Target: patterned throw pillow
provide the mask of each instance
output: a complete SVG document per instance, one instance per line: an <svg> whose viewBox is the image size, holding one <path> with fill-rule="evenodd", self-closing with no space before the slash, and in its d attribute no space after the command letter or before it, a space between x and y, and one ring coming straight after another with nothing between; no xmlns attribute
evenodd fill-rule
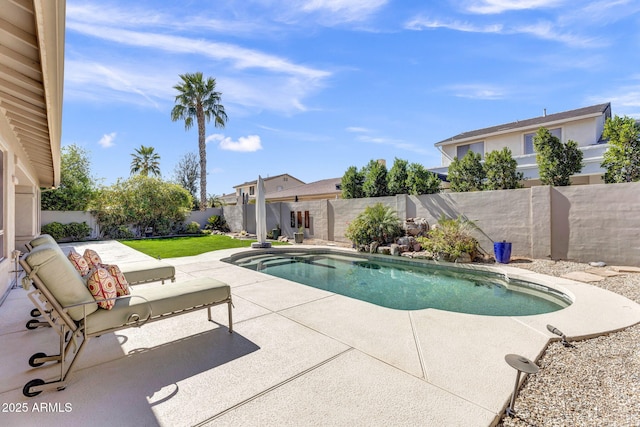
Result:
<svg viewBox="0 0 640 427"><path fill-rule="evenodd" d="M115 304L115 300L111 300L103 301L104 299L115 298L117 295L115 279L110 275L106 269L98 267L100 268L94 268L89 274L87 280L87 287L96 300L99 307L108 310L112 309Z"/></svg>
<svg viewBox="0 0 640 427"><path fill-rule="evenodd" d="M102 267L104 267L108 272L115 280L116 286L117 296L123 296L130 295L130 290L128 282L124 275L120 269L117 265L107 265L103 264Z"/></svg>
<svg viewBox="0 0 640 427"><path fill-rule="evenodd" d="M97 253L97 252L91 249L86 249L84 252L83 256L91 268L92 267L99 267L102 263L102 261L100 257Z"/></svg>
<svg viewBox="0 0 640 427"><path fill-rule="evenodd" d="M89 265L84 257L79 254L72 248L68 255L68 258L72 264L80 274L80 275L84 277L89 273L90 269Z"/></svg>

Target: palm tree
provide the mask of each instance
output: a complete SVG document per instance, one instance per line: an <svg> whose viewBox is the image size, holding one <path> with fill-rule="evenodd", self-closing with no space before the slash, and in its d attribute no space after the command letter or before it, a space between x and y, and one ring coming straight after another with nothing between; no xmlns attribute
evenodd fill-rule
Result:
<svg viewBox="0 0 640 427"><path fill-rule="evenodd" d="M174 87L179 93L175 98L175 105L171 112L172 121L185 120L185 130L189 130L193 126L195 117L197 124L200 161L200 210L205 211L207 203L206 180L206 157L205 122L213 118L215 127L224 128L227 118L224 108L220 103L221 93L216 91L216 80L210 77L204 80L201 71L191 74L178 75L183 81Z"/></svg>
<svg viewBox="0 0 640 427"><path fill-rule="evenodd" d="M131 175L138 173L139 174L145 176L153 175L154 176L160 177L160 162L159 164L160 156L155 151L153 147L146 147L142 144L140 148L136 148L134 154L130 154L133 158L131 164L130 171Z"/></svg>

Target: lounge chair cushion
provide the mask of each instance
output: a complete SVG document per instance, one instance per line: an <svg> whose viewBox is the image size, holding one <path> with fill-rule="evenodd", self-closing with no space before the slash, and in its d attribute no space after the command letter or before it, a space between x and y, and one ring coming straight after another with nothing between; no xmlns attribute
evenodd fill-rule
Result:
<svg viewBox="0 0 640 427"><path fill-rule="evenodd" d="M30 246L33 248L40 246L44 244L58 244L55 240L51 235L47 234L42 234L29 242Z"/></svg>
<svg viewBox="0 0 640 427"><path fill-rule="evenodd" d="M99 307L106 310L110 310L115 304L115 299L117 295L116 286L116 281L105 268L99 267L91 270L87 278L87 288L96 300Z"/></svg>
<svg viewBox="0 0 640 427"><path fill-rule="evenodd" d="M99 309L93 297L87 288L80 274L66 258L63 252L57 247L53 247L46 245L42 245L37 247L25 257L25 262L35 271L31 274L36 274L53 295L63 308L76 304L86 304L84 309L88 315ZM71 318L77 321L83 319L83 306L69 308L68 312Z"/></svg>
<svg viewBox="0 0 640 427"><path fill-rule="evenodd" d="M100 309L91 314L87 319L86 330L90 335L126 324L132 314L137 314L142 321L150 316L155 317L180 311L205 304L222 301L230 297L230 286L211 278L197 278L175 286L157 286L142 288L134 288L131 295L117 300L115 306L109 311Z"/></svg>
<svg viewBox="0 0 640 427"><path fill-rule="evenodd" d="M116 287L117 296L125 296L130 294L130 290L128 282L126 278L118 266L114 264L108 265L103 264L102 266L107 270L110 275L114 278Z"/></svg>
<svg viewBox="0 0 640 427"><path fill-rule="evenodd" d="M76 269L80 274L81 276L85 276L90 272L90 267L85 258L79 254L72 248L67 257L71 263Z"/></svg>
<svg viewBox="0 0 640 427"><path fill-rule="evenodd" d="M158 260L153 259L148 261L137 261L120 264L119 267L129 284L133 284L157 281L171 279L172 281L175 277L175 267L173 266Z"/></svg>
<svg viewBox="0 0 640 427"><path fill-rule="evenodd" d="M93 267L99 267L102 263L101 257L99 256L95 250L91 249L86 249L83 254L83 256L89 265Z"/></svg>

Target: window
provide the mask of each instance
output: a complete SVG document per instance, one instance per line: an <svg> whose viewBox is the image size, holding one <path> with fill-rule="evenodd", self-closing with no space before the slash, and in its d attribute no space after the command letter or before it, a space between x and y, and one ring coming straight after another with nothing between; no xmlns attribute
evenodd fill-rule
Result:
<svg viewBox="0 0 640 427"><path fill-rule="evenodd" d="M528 133L524 134L524 154L534 154L535 152L534 147L533 140L535 136L536 132L531 132L533 133ZM562 137L561 128L555 128L549 130L550 134L559 138L562 142Z"/></svg>
<svg viewBox="0 0 640 427"><path fill-rule="evenodd" d="M250 186L249 190L249 194L251 195L255 195L255 186Z"/></svg>
<svg viewBox="0 0 640 427"><path fill-rule="evenodd" d="M457 151L456 150L456 155L458 159L462 159L467 153L469 151L480 154L483 159L484 157L484 141L470 144L462 145L456 147Z"/></svg>
<svg viewBox="0 0 640 427"><path fill-rule="evenodd" d="M4 164L4 153L0 150L0 259L3 259L5 256L5 250L4 227L4 213L5 193Z"/></svg>

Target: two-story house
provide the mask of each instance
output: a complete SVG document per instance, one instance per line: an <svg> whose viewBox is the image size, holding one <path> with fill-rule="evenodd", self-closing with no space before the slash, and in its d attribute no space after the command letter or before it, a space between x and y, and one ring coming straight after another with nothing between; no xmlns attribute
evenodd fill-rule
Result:
<svg viewBox="0 0 640 427"><path fill-rule="evenodd" d="M305 184L304 182L288 174L282 174L276 176L263 178L266 194L278 192ZM235 191L236 192L222 197L223 201L227 204L242 204L244 199L246 202L256 197L257 185L257 180L250 181L234 186Z"/></svg>
<svg viewBox="0 0 640 427"><path fill-rule="evenodd" d="M524 183L527 187L540 184L533 139L536 131L543 126L565 143L569 140L575 141L583 154L583 171L572 177L572 184L591 184L603 182L602 177L604 172L600 165L608 145L602 138L603 129L607 118L611 118L611 107L610 103L596 105L547 115L546 110L542 116L462 133L436 143L435 147L439 149L442 155L442 166L429 169L437 173L447 174L448 167L455 157L462 158L469 150L481 154L483 158L487 153L508 147L518 164L518 170L522 172L526 179Z"/></svg>

